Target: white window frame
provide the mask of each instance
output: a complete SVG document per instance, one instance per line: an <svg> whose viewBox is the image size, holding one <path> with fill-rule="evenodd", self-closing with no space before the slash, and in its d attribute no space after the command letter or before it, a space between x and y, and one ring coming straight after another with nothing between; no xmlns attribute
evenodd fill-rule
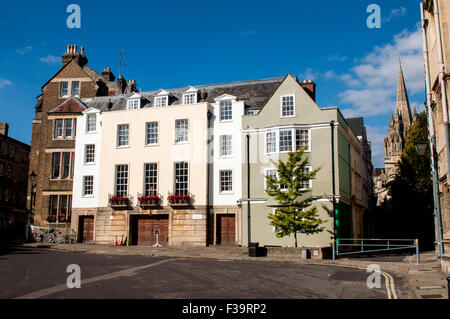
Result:
<svg viewBox="0 0 450 319"><path fill-rule="evenodd" d="M183 104L196 104L197 102L197 93L187 93L183 94Z"/></svg>
<svg viewBox="0 0 450 319"><path fill-rule="evenodd" d="M65 98L69 97L69 89L70 91L69 85L69 81L61 81L60 84L60 98ZM67 93L65 94L63 94L63 85L64 83L67 84L67 88L66 89Z"/></svg>
<svg viewBox="0 0 450 319"><path fill-rule="evenodd" d="M96 154L96 145L94 144L85 144L84 153L84 164L86 164L90 165L95 164ZM93 146L93 152L92 154L88 154L88 147L91 147L89 146ZM92 161L88 161L88 155L92 155L93 156L93 160ZM90 156L89 159L91 158Z"/></svg>
<svg viewBox="0 0 450 319"><path fill-rule="evenodd" d="M93 197L94 195L94 176L90 175L88 176L83 176L83 187L82 191L83 197ZM91 185L89 185L90 187L91 193L88 194L86 191L87 189L87 178L91 178Z"/></svg>
<svg viewBox="0 0 450 319"><path fill-rule="evenodd" d="M296 115L295 108L296 110L296 105L295 94L288 94L280 97L280 117L283 118L295 117ZM287 98L288 97L292 97L293 99L293 114L291 115L283 115L283 98Z"/></svg>
<svg viewBox="0 0 450 319"><path fill-rule="evenodd" d="M233 102L229 100L224 100L226 101L220 101L219 104L219 122L229 122L233 121ZM228 112L231 114L231 118L222 118L222 108L226 106L223 104L227 104L226 107L230 107L230 111ZM228 113L224 113L227 114L229 114Z"/></svg>
<svg viewBox="0 0 450 319"><path fill-rule="evenodd" d="M310 179L309 182L309 187L307 188L301 188L301 190L306 190L310 189L308 190L312 189L312 179ZM312 172L312 166L305 166L305 168L309 170L309 173Z"/></svg>
<svg viewBox="0 0 450 319"><path fill-rule="evenodd" d="M80 96L81 88L81 81L72 81L70 86L71 90L71 96L74 96L78 97ZM77 83L78 83L78 94L74 94L74 84Z"/></svg>
<svg viewBox="0 0 450 319"><path fill-rule="evenodd" d="M268 176L267 173L269 171L274 170L276 174L276 177L278 180L279 176L277 169L274 167L268 167L270 168L265 168L264 171L264 189L267 190L267 186L266 177ZM281 188L280 186L280 191L286 191L289 189L285 188Z"/></svg>
<svg viewBox="0 0 450 319"><path fill-rule="evenodd" d="M294 137L295 135L294 146L295 151L297 148L297 130L300 130L307 131L308 135L308 141L307 150L306 148L305 152L311 152L311 129L309 128L294 128Z"/></svg>
<svg viewBox="0 0 450 319"><path fill-rule="evenodd" d="M114 196L122 196L123 197L128 195L129 180L130 176L129 171L129 165L127 164L120 164L115 166L114 187ZM125 168L120 172L119 173L119 168ZM119 190L118 186L119 187L121 188L120 192L121 194L119 195ZM118 182L120 179L121 183L119 184ZM121 173L121 175L120 176L117 174Z"/></svg>
<svg viewBox="0 0 450 319"><path fill-rule="evenodd" d="M126 124L121 124L117 125L117 144L116 144L118 148L125 148L129 147L130 143L130 125L125 123ZM125 126L127 127L126 138L126 144L121 145L120 142L121 135L120 131L121 127L125 127ZM125 136L126 135L122 136L125 137Z"/></svg>
<svg viewBox="0 0 450 319"><path fill-rule="evenodd" d="M146 131L145 140L145 145L148 146L152 146L159 145L159 122L147 122L145 126L145 133ZM154 143L149 143L149 135L151 134L156 134L156 142ZM152 131L153 132L149 132L149 125L152 124L156 124L156 133Z"/></svg>
<svg viewBox="0 0 450 319"><path fill-rule="evenodd" d="M188 162L183 161L181 162L175 162L174 165L174 195L185 195L189 194L190 182L190 163ZM185 182L187 186L186 191L187 192L181 192L177 191L177 186L180 184L184 184ZM177 176L183 177L186 176L187 181L179 182L177 180ZM186 170L187 175L177 175L177 171ZM181 165L184 164L188 167L178 168L177 170L177 165ZM180 189L183 190L185 189Z"/></svg>
<svg viewBox="0 0 450 319"><path fill-rule="evenodd" d="M175 121L175 144L184 144L189 143L189 130L190 132L189 123L189 119L178 119L176 120ZM188 122L186 127L178 127L178 123L184 121ZM179 137L183 137L183 140L178 140Z"/></svg>
<svg viewBox="0 0 450 319"><path fill-rule="evenodd" d="M96 132L97 128L97 114L87 114L86 119L86 132L89 133ZM92 123L90 122L90 118L94 118L94 122Z"/></svg>
<svg viewBox="0 0 450 319"><path fill-rule="evenodd" d="M295 138L295 133L294 129L279 129L277 136L278 136L278 147L279 153L287 153L292 152L295 148L295 142L294 144ZM290 132L291 136L291 146L290 150L281 150L281 133L284 132Z"/></svg>
<svg viewBox="0 0 450 319"><path fill-rule="evenodd" d="M278 153L278 130L270 130L272 131L268 131L264 132L264 150L265 154L273 154ZM268 141L267 137L269 133L274 134L275 144L274 150L272 152L268 152Z"/></svg>
<svg viewBox="0 0 450 319"><path fill-rule="evenodd" d="M234 180L234 173L232 169L222 169L224 170L219 170L219 179L218 177L219 185L219 194L232 194L234 191L233 178ZM227 172L231 173L231 183L228 180L228 184L231 184L231 189L232 190L222 190L222 173L225 173L223 172Z"/></svg>
<svg viewBox="0 0 450 319"><path fill-rule="evenodd" d="M166 96L156 96L155 99L155 107L161 107L168 106L168 102L169 96L165 95ZM165 101L163 104L162 101Z"/></svg>
<svg viewBox="0 0 450 319"><path fill-rule="evenodd" d="M233 135L220 135L219 138L219 157L222 158L232 157L233 155ZM225 146L227 146L227 148L225 148L225 150L229 151L229 153L227 152L225 155L224 149L224 147ZM224 141L229 141L229 146L228 144L226 145L224 143Z"/></svg>
<svg viewBox="0 0 450 319"><path fill-rule="evenodd" d="M62 119L55 119L54 122L54 139L60 139L64 138L64 119L60 118ZM61 123L60 131L58 130L57 132L57 123Z"/></svg>
<svg viewBox="0 0 450 319"><path fill-rule="evenodd" d="M140 109L141 105L141 100L139 99L131 99L127 100L127 109L130 110Z"/></svg>
<svg viewBox="0 0 450 319"><path fill-rule="evenodd" d="M156 163L145 163L144 166L144 195L147 196L156 196L158 193L159 171L159 163L154 162ZM154 185L155 187L153 190L153 195L150 190L151 189L147 189L147 186L151 186ZM154 175L148 173L152 173L153 171ZM152 166L154 166L153 168L152 170Z"/></svg>

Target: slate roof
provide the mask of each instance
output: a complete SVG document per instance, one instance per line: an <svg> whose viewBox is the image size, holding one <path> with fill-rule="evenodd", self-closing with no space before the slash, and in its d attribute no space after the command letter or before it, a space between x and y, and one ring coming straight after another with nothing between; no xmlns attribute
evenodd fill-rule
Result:
<svg viewBox="0 0 450 319"><path fill-rule="evenodd" d="M362 117L357 117L359 118L346 118L346 120L352 130L355 134L357 136L364 136L365 131L364 122Z"/></svg>
<svg viewBox="0 0 450 319"><path fill-rule="evenodd" d="M193 86L199 92L198 101L201 101L200 94L204 89L208 93L206 101L210 103L215 103L214 99L223 94L229 94L237 97L237 100L245 102L246 109L259 109L263 107L281 84L285 77L264 79L215 84ZM104 111L108 110L108 102L112 103L111 111L127 109L127 99L134 93L126 94L111 96L90 98L86 98L82 100L88 108L93 107ZM183 93L192 86L185 87L173 89L165 89L169 94L169 105L177 105L182 104L182 99ZM151 107L154 103L154 98L162 89L140 93L143 97L141 107Z"/></svg>

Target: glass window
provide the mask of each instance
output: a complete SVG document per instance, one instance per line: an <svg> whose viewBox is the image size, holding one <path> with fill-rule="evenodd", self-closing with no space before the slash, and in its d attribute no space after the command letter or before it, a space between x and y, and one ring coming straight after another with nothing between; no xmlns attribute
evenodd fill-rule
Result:
<svg viewBox="0 0 450 319"><path fill-rule="evenodd" d="M230 170L223 170L225 171L220 171L220 192L229 192L233 191L232 182L232 171Z"/></svg>
<svg viewBox="0 0 450 319"><path fill-rule="evenodd" d="M58 212L58 196L56 195L52 195L50 196L49 207L49 222L56 222L56 220Z"/></svg>
<svg viewBox="0 0 450 319"><path fill-rule="evenodd" d="M70 166L70 153L63 153L63 166L62 179L66 179L69 178Z"/></svg>
<svg viewBox="0 0 450 319"><path fill-rule="evenodd" d="M228 120L232 120L232 103L228 101L224 102L220 102L220 121Z"/></svg>
<svg viewBox="0 0 450 319"><path fill-rule="evenodd" d="M72 82L72 96L75 96L79 97L80 93L80 83L79 81L76 81Z"/></svg>
<svg viewBox="0 0 450 319"><path fill-rule="evenodd" d="M116 193L115 195L119 197L123 197L127 196L128 188L128 165L119 165L117 166L116 167Z"/></svg>
<svg viewBox="0 0 450 319"><path fill-rule="evenodd" d="M59 205L58 222L64 223L65 222L66 222L67 211L68 205L68 196L66 195L62 195L59 199Z"/></svg>
<svg viewBox="0 0 450 319"><path fill-rule="evenodd" d="M129 125L127 124L123 124L125 125L119 125L118 130L118 145L119 147L124 146L128 146L128 142Z"/></svg>
<svg viewBox="0 0 450 319"><path fill-rule="evenodd" d="M280 130L279 135L280 133L280 143L279 141L280 148L280 152L287 152L292 151L292 130Z"/></svg>
<svg viewBox="0 0 450 319"><path fill-rule="evenodd" d="M188 195L188 163L184 162L177 162L179 163L175 163L175 189L174 191L175 195Z"/></svg>
<svg viewBox="0 0 450 319"><path fill-rule="evenodd" d="M156 162L151 164L145 164L145 184L144 186L145 196L156 196L157 192L157 166Z"/></svg>
<svg viewBox="0 0 450 319"><path fill-rule="evenodd" d="M309 149L309 130L301 130L297 129L296 132L296 148L297 150L303 147L306 147L306 149Z"/></svg>
<svg viewBox="0 0 450 319"><path fill-rule="evenodd" d="M6 143L2 143L2 151L3 155L6 155L7 153L7 144Z"/></svg>
<svg viewBox="0 0 450 319"><path fill-rule="evenodd" d="M197 93L190 93L188 94L184 94L183 97L183 104L192 104L197 103Z"/></svg>
<svg viewBox="0 0 450 319"><path fill-rule="evenodd" d="M167 96L163 96L161 97L156 97L155 100L155 105L156 107L167 106L168 104L168 98Z"/></svg>
<svg viewBox="0 0 450 319"><path fill-rule="evenodd" d="M283 96L282 99L282 117L290 116L294 116L295 109L294 100L294 96L292 95L290 96Z"/></svg>
<svg viewBox="0 0 450 319"><path fill-rule="evenodd" d="M7 177L10 178L12 177L12 173L11 166L9 165L7 165Z"/></svg>
<svg viewBox="0 0 450 319"><path fill-rule="evenodd" d="M73 151L71 154L71 169L70 178L73 179L74 177L74 164L75 154Z"/></svg>
<svg viewBox="0 0 450 319"><path fill-rule="evenodd" d="M93 181L94 177L92 176L84 176L83 181L83 196L86 196L93 195Z"/></svg>
<svg viewBox="0 0 450 319"><path fill-rule="evenodd" d="M276 132L270 132L266 133L266 153L275 153L276 151L277 146L276 139Z"/></svg>
<svg viewBox="0 0 450 319"><path fill-rule="evenodd" d="M71 137L72 135L72 123L73 125L72 119L66 119L64 122L64 137Z"/></svg>
<svg viewBox="0 0 450 319"><path fill-rule="evenodd" d="M61 153L53 153L52 168L52 179L60 178L59 177L60 171L61 157Z"/></svg>
<svg viewBox="0 0 450 319"><path fill-rule="evenodd" d="M176 138L176 143L183 142L188 142L188 120L186 119L184 120L177 120L176 123L176 130L175 134Z"/></svg>
<svg viewBox="0 0 450 319"><path fill-rule="evenodd" d="M14 145L10 144L9 147L9 155L10 157L14 157L15 148Z"/></svg>
<svg viewBox="0 0 450 319"><path fill-rule="evenodd" d="M140 99L131 99L133 100L128 100L128 109L130 110L135 109L139 109L140 107Z"/></svg>
<svg viewBox="0 0 450 319"><path fill-rule="evenodd" d="M56 120L55 121L55 126L54 137L57 138L61 138L63 135L63 121L62 119L58 119Z"/></svg>
<svg viewBox="0 0 450 319"><path fill-rule="evenodd" d="M267 189L268 189L267 185L267 181L266 177L269 177L276 178L277 174L277 173L276 169L267 169L266 168L265 173L264 188Z"/></svg>
<svg viewBox="0 0 450 319"><path fill-rule="evenodd" d="M90 145L85 145L85 163L94 163L95 161L95 145L93 144L88 144Z"/></svg>
<svg viewBox="0 0 450 319"><path fill-rule="evenodd" d="M96 114L89 114L87 117L87 129L86 127L87 132L91 132L96 131Z"/></svg>
<svg viewBox="0 0 450 319"><path fill-rule="evenodd" d="M222 135L219 140L220 146L219 144L220 150L220 156L231 156L232 154L232 136L230 135Z"/></svg>
<svg viewBox="0 0 450 319"><path fill-rule="evenodd" d="M146 134L147 134L146 139L146 144L149 145L153 145L158 144L158 122L150 122L152 123L147 123Z"/></svg>
<svg viewBox="0 0 450 319"><path fill-rule="evenodd" d="M67 81L63 81L65 82L61 82L60 87L60 97L67 97L69 94L68 90L68 86L69 86Z"/></svg>
<svg viewBox="0 0 450 319"><path fill-rule="evenodd" d="M301 188L303 189L307 189L311 188L311 182L313 181L309 180L305 180L307 181L303 181L302 184ZM312 168L310 167L304 167L306 168L302 171L306 174L309 174L312 170Z"/></svg>
<svg viewBox="0 0 450 319"><path fill-rule="evenodd" d="M73 119L73 136L76 137L76 133L77 119Z"/></svg>

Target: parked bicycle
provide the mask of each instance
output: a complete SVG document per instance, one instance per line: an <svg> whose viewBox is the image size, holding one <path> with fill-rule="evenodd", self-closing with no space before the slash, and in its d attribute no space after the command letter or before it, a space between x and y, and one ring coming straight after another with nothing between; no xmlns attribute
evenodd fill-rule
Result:
<svg viewBox="0 0 450 319"><path fill-rule="evenodd" d="M48 233L44 239L44 243L55 244L60 244L64 243L65 240L64 237L60 231L57 235L56 232L52 231L53 232Z"/></svg>

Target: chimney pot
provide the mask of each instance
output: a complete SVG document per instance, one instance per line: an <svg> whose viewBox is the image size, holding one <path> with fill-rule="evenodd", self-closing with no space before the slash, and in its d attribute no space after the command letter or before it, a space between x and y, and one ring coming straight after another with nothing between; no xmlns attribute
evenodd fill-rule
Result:
<svg viewBox="0 0 450 319"><path fill-rule="evenodd" d="M8 123L4 122L5 123L0 123L0 135L8 136L9 127Z"/></svg>

